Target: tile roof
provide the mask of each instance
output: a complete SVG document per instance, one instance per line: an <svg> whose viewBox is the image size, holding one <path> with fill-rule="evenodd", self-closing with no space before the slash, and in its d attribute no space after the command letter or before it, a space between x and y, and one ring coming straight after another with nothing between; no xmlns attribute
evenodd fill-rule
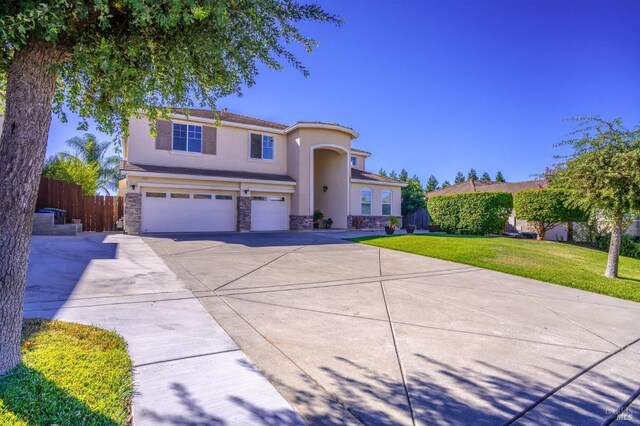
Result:
<svg viewBox="0 0 640 426"><path fill-rule="evenodd" d="M121 172L145 172L150 173L173 174L214 177L253 180L290 182L295 183L296 181L289 176L283 175L237 171L202 169L187 168L183 167L161 166L137 164L126 162L121 163Z"/></svg>
<svg viewBox="0 0 640 426"><path fill-rule="evenodd" d="M247 116L233 113L223 110L219 111L215 111L200 109L186 108L190 117L194 117L210 119L214 120L219 117L221 121L233 122L234 123L243 124L276 129L279 130L284 130L290 126L282 124ZM185 115L185 109L179 108L170 108L171 113Z"/></svg>
<svg viewBox="0 0 640 426"><path fill-rule="evenodd" d="M509 192L513 194L523 190L543 187L547 186L545 180L534 180L518 182L497 182L491 181L487 182L476 180L467 180L467 181L426 193L427 197L433 196L475 192Z"/></svg>
<svg viewBox="0 0 640 426"><path fill-rule="evenodd" d="M396 184L405 182L395 179L368 172L354 168L351 168L351 178L354 179L365 180L384 183L394 183Z"/></svg>

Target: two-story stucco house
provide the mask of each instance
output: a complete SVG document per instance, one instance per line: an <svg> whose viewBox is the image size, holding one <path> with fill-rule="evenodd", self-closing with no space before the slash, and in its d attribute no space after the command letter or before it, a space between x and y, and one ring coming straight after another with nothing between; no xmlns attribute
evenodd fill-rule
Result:
<svg viewBox="0 0 640 426"><path fill-rule="evenodd" d="M150 122L146 118L131 119L129 135L123 146L124 160L122 170L125 179L121 182L120 191L125 198L125 231L129 233L285 230L309 230L313 228L313 211L318 210L333 221L333 228L351 228L355 217L366 227L384 225L390 215L400 216L402 182L366 172L364 163L371 153L352 148L352 140L359 136L353 129L336 124L305 122L285 125L223 111L218 113L219 123L211 111L191 109L187 117L182 110L174 109L169 120L158 120L156 137L150 136Z"/></svg>

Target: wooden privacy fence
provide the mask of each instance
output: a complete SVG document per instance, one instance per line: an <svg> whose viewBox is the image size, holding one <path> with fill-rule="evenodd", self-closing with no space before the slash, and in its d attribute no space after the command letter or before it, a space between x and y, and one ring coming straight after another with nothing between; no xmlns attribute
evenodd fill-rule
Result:
<svg viewBox="0 0 640 426"><path fill-rule="evenodd" d="M123 197L117 196L83 196L82 189L79 185L41 177L36 205L36 209L47 208L58 208L66 211L66 222L70 224L74 218L82 221L84 231L93 231L100 232L117 230L116 224L117 220L123 217L124 209Z"/></svg>
<svg viewBox="0 0 640 426"><path fill-rule="evenodd" d="M416 228L421 229L427 229L430 223L430 218L426 208L422 208L411 213L405 214L402 218L402 222L403 226L410 225L416 225Z"/></svg>

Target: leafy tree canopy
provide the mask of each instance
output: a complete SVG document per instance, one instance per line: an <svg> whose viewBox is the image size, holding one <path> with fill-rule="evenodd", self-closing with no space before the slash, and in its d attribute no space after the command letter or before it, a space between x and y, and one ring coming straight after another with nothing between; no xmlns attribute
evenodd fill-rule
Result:
<svg viewBox="0 0 640 426"><path fill-rule="evenodd" d="M572 203L583 208L602 210L611 220L640 210L640 127L630 130L625 129L619 119L609 122L597 117L577 118L580 127L572 133L574 137L561 142L558 146L570 146L574 152L566 157L560 157L563 161L552 170L547 170L546 174L552 186L569 190Z"/></svg>
<svg viewBox="0 0 640 426"><path fill-rule="evenodd" d="M434 175L433 174L429 176L429 177L425 188L427 192L430 192L435 190L438 189L439 182L438 181Z"/></svg>
<svg viewBox="0 0 640 426"><path fill-rule="evenodd" d="M467 176L467 180L472 180L470 179L477 180L478 180L478 178L476 170L472 168L468 173Z"/></svg>
<svg viewBox="0 0 640 426"><path fill-rule="evenodd" d="M491 180L491 179L490 175L486 172L484 172L481 177L480 180L484 182L490 182Z"/></svg>
<svg viewBox="0 0 640 426"><path fill-rule="evenodd" d="M404 182L408 182L409 180L408 172L403 168L399 174L398 177L398 179Z"/></svg>
<svg viewBox="0 0 640 426"><path fill-rule="evenodd" d="M501 171L498 171L495 177L495 182L506 182L505 177L504 179L503 175Z"/></svg>
<svg viewBox="0 0 640 426"><path fill-rule="evenodd" d="M394 179L398 179L398 176L396 172L394 171L396 170L392 170L389 175L389 177Z"/></svg>
<svg viewBox="0 0 640 426"><path fill-rule="evenodd" d="M387 177L388 175L386 171L382 168L381 168L378 173L380 176Z"/></svg>
<svg viewBox="0 0 640 426"><path fill-rule="evenodd" d="M456 175L454 180L454 184L456 184L460 183L465 182L466 179L465 178L463 173L459 171Z"/></svg>
<svg viewBox="0 0 640 426"><path fill-rule="evenodd" d="M441 188L445 188L451 186L450 182L447 180L446 180L441 184Z"/></svg>
<svg viewBox="0 0 640 426"><path fill-rule="evenodd" d="M243 86L252 86L258 73L258 62L270 69L281 69L286 61L305 75L309 72L288 49L291 43L299 43L309 52L315 47L316 41L303 35L294 25L301 21L321 21L340 24L340 18L324 11L320 6L289 1L272 0L252 1L158 0L143 2L138 0L46 1L37 2L24 0L0 2L0 79L3 88L14 54L31 43L44 42L59 51L57 69L59 77L53 108L64 120L63 106L85 118L94 118L100 131L112 134L126 134L129 118L145 111L153 123L157 117L169 113L161 105L180 106L207 105L214 110L216 98L240 92ZM86 120L81 127L86 128Z"/></svg>

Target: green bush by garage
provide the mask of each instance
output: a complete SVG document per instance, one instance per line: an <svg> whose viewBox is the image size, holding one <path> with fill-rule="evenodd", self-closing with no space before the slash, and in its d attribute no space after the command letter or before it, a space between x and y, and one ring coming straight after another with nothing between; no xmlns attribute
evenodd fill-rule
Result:
<svg viewBox="0 0 640 426"><path fill-rule="evenodd" d="M451 234L482 235L499 233L503 231L513 208L513 196L507 192L493 192L491 193L468 193L434 196L428 199L428 211L434 225L438 226L443 231Z"/></svg>

